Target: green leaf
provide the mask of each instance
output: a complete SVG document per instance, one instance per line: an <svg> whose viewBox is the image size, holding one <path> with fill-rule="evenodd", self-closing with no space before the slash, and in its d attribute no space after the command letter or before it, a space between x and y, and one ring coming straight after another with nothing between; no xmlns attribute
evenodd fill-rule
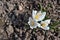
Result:
<svg viewBox="0 0 60 40"><path fill-rule="evenodd" d="M60 25L60 22L56 22L58 21L54 22L54 23L50 25L50 29L56 29L55 25L56 27L59 23Z"/></svg>
<svg viewBox="0 0 60 40"><path fill-rule="evenodd" d="M38 7L41 11L41 4L38 4L39 7Z"/></svg>
<svg viewBox="0 0 60 40"><path fill-rule="evenodd" d="M48 15L47 17L46 15L44 19L43 20L43 21L49 19Z"/></svg>

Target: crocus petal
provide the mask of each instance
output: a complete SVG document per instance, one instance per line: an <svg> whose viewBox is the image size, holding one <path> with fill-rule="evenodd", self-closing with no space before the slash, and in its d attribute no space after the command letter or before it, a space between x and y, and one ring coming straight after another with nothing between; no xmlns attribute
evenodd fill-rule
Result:
<svg viewBox="0 0 60 40"><path fill-rule="evenodd" d="M31 16L30 18L29 16L29 21L32 20Z"/></svg>
<svg viewBox="0 0 60 40"><path fill-rule="evenodd" d="M49 30L51 28L47 27L42 27L41 25L41 28L45 30Z"/></svg>
<svg viewBox="0 0 60 40"><path fill-rule="evenodd" d="M45 24L45 27L48 26L48 23L44 21L41 21L41 24Z"/></svg>
<svg viewBox="0 0 60 40"><path fill-rule="evenodd" d="M37 25L33 27L33 28L37 28Z"/></svg>
<svg viewBox="0 0 60 40"><path fill-rule="evenodd" d="M42 14L40 10L39 12L37 12L35 16L34 14L34 16L33 18L37 21L40 21L40 17ZM36 16L37 15L39 16L37 16L38 18L37 20L35 17Z"/></svg>
<svg viewBox="0 0 60 40"><path fill-rule="evenodd" d="M37 22L33 19L30 17L29 18L28 24L29 24L31 29L38 27L37 26Z"/></svg>
<svg viewBox="0 0 60 40"><path fill-rule="evenodd" d="M41 21L45 18L46 12L42 12L40 11L38 12L35 10L32 11L32 16L34 20L39 21Z"/></svg>
<svg viewBox="0 0 60 40"><path fill-rule="evenodd" d="M37 12L38 11L34 10L32 12L32 17L34 18Z"/></svg>
<svg viewBox="0 0 60 40"><path fill-rule="evenodd" d="M30 20L32 20L32 18L30 16L29 19L28 23L30 26Z"/></svg>
<svg viewBox="0 0 60 40"><path fill-rule="evenodd" d="M46 21L41 21L40 25L42 25L39 27L45 30L49 30L48 23L49 25L48 20L44 20Z"/></svg>
<svg viewBox="0 0 60 40"><path fill-rule="evenodd" d="M31 29L34 29L32 28L34 27L30 26Z"/></svg>
<svg viewBox="0 0 60 40"><path fill-rule="evenodd" d="M30 25L30 22L27 23Z"/></svg>
<svg viewBox="0 0 60 40"><path fill-rule="evenodd" d="M45 18L46 12L43 12L41 16L39 17L39 21L41 21Z"/></svg>
<svg viewBox="0 0 60 40"><path fill-rule="evenodd" d="M38 14L41 14L41 11L39 11Z"/></svg>
<svg viewBox="0 0 60 40"><path fill-rule="evenodd" d="M49 30L51 28L47 27L46 26L45 30Z"/></svg>
<svg viewBox="0 0 60 40"><path fill-rule="evenodd" d="M47 23L50 24L51 19L48 19L44 21Z"/></svg>
<svg viewBox="0 0 60 40"><path fill-rule="evenodd" d="M30 24L30 28L32 28L30 29L37 28L37 25L31 26Z"/></svg>
<svg viewBox="0 0 60 40"><path fill-rule="evenodd" d="M37 25L40 29L41 25L40 22L39 24L38 22Z"/></svg>
<svg viewBox="0 0 60 40"><path fill-rule="evenodd" d="M31 29L36 28L38 27L36 26L30 26Z"/></svg>

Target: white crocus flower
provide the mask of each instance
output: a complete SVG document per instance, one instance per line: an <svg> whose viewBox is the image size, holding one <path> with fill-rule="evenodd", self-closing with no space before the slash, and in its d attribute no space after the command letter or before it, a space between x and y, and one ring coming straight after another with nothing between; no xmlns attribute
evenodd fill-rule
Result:
<svg viewBox="0 0 60 40"><path fill-rule="evenodd" d="M45 18L46 12L42 12L40 11L38 12L35 10L32 11L32 16L34 20L39 21L41 21Z"/></svg>
<svg viewBox="0 0 60 40"><path fill-rule="evenodd" d="M38 24L35 20L30 17L29 18L28 24L29 24L31 29L36 28Z"/></svg>
<svg viewBox="0 0 60 40"><path fill-rule="evenodd" d="M49 26L48 26L50 23L51 19L47 19L49 20L41 21L41 22L39 26L37 27L40 27L45 30L49 30Z"/></svg>

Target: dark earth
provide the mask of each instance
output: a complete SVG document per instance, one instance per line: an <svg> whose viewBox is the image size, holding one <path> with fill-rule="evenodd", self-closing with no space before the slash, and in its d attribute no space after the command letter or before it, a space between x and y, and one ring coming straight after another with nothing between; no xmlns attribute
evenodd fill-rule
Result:
<svg viewBox="0 0 60 40"><path fill-rule="evenodd" d="M0 0L0 40L60 40L60 0ZM50 29L51 27L51 29L47 31L40 28L32 29L30 29L28 23L27 24L29 17L33 16L30 14L32 14L32 10L36 10L39 11L41 9L39 5L40 3L41 5L44 9L44 12L45 10L47 14L46 17L47 18L51 19Z"/></svg>

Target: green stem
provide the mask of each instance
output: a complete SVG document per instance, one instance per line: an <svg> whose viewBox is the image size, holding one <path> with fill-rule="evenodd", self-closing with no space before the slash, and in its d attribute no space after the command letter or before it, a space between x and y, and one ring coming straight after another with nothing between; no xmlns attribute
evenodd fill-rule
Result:
<svg viewBox="0 0 60 40"><path fill-rule="evenodd" d="M42 6L40 2L39 4L41 9L40 9L42 12Z"/></svg>

